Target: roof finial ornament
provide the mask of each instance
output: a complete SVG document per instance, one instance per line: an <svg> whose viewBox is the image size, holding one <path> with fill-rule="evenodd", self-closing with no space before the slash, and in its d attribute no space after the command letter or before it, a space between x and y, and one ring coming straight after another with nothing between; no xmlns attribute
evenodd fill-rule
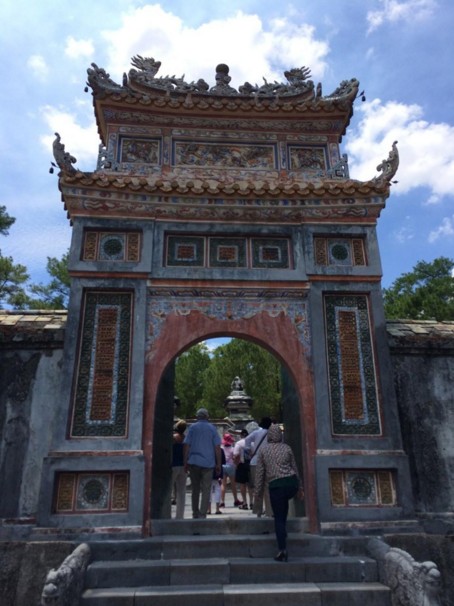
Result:
<svg viewBox="0 0 454 606"><path fill-rule="evenodd" d="M231 78L229 75L229 66L225 64L218 64L216 68L216 73L215 78L216 82L215 86L210 89L210 91L219 94L234 93L238 92L229 85Z"/></svg>
<svg viewBox="0 0 454 606"><path fill-rule="evenodd" d="M76 158L67 152L65 150L65 146L61 142L61 138L59 133L55 133L56 138L53 144L53 154L56 162L59 168L63 171L72 174L77 172L75 168L71 165L76 163Z"/></svg>
<svg viewBox="0 0 454 606"><path fill-rule="evenodd" d="M374 181L381 184L389 184L396 173L399 165L399 155L398 151L397 146L398 141L394 141L390 152L387 159L384 159L377 167L377 171L381 171L382 174L379 175L374 178Z"/></svg>
<svg viewBox="0 0 454 606"><path fill-rule="evenodd" d="M151 57L149 58L145 58L139 55L137 55L131 58L131 64L139 70L145 72L149 78L154 78L161 66L161 62L155 60Z"/></svg>

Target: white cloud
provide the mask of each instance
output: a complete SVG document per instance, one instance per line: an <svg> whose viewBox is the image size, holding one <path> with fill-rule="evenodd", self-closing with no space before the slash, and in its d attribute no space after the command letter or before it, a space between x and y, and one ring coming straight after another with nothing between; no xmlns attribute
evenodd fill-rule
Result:
<svg viewBox="0 0 454 606"><path fill-rule="evenodd" d="M454 237L454 215L451 217L447 217L443 218L441 223L437 229L430 232L429 235L428 240L431 244L440 238L445 237Z"/></svg>
<svg viewBox="0 0 454 606"><path fill-rule="evenodd" d="M435 194L431 194L424 204L427 205L435 205L440 203L442 199L440 196L440 195Z"/></svg>
<svg viewBox="0 0 454 606"><path fill-rule="evenodd" d="M41 80L45 80L48 74L49 70L47 65L43 56L39 55L31 55L27 61L27 66L37 78Z"/></svg>
<svg viewBox="0 0 454 606"><path fill-rule="evenodd" d="M314 78L321 78L326 70L326 57L329 51L327 42L315 39L315 28L306 24L298 24L288 18L280 18L265 24L259 16L238 11L233 16L223 20L213 20L195 28L187 27L181 19L156 4L143 7L122 15L122 28L103 32L102 36L108 42L109 63L106 67L114 80L120 81L122 72L129 70L131 57L137 54L161 60L163 64L158 75L184 75L187 81L204 78L210 85L214 84L215 67L219 63L228 62L233 86L237 87L245 81L262 84L262 77L272 80L285 81L283 74L284 69L306 65L310 67Z"/></svg>
<svg viewBox="0 0 454 606"><path fill-rule="evenodd" d="M431 15L437 7L437 0L406 0L402 1L396 0L380 0L383 6L382 10L370 11L367 14L367 20L369 24L368 32L375 30L386 22L393 23L400 21L411 21L424 19Z"/></svg>
<svg viewBox="0 0 454 606"><path fill-rule="evenodd" d="M82 39L76 40L74 37L70 36L66 39L65 53L68 57L76 59L82 57L86 57L90 58L94 53L94 46L91 40L86 40Z"/></svg>
<svg viewBox="0 0 454 606"><path fill-rule="evenodd" d="M446 123L431 123L424 120L422 107L415 105L407 105L392 101L384 104L378 99L363 104L356 109L363 114L357 127L350 131L346 149L350 158L352 178L367 180L377 175L376 167L390 150L393 141L398 141L400 164L396 177L398 184L393 191L393 195L404 194L418 187L425 187L429 189L429 202L434 203L443 197L452 195L454 191L454 127Z"/></svg>
<svg viewBox="0 0 454 606"><path fill-rule="evenodd" d="M413 239L415 234L413 229L408 227L403 227L397 231L394 232L394 236L397 242L401 243L402 244L407 242Z"/></svg>
<svg viewBox="0 0 454 606"><path fill-rule="evenodd" d="M77 162L76 167L82 170L95 170L97 158L97 152L100 141L95 124L85 127L82 126L76 122L76 116L58 108L49 105L40 108L41 115L51 130L52 134L43 136L39 139L47 151L52 150L52 144L55 139L54 133L57 132L61 135L62 144L69 143L65 150L77 158ZM85 168L81 164L87 165Z"/></svg>

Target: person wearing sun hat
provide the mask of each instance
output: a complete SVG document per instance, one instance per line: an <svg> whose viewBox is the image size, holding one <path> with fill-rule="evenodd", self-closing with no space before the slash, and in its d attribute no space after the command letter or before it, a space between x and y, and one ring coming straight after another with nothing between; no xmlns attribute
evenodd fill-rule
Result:
<svg viewBox="0 0 454 606"><path fill-rule="evenodd" d="M208 422L209 414L206 408L199 408L196 413L197 422L190 426L184 440L184 468L190 475L192 491L191 501L193 518L206 518L210 497L211 483L214 470L221 472L221 450L220 446L221 440L215 426Z"/></svg>
<svg viewBox="0 0 454 606"><path fill-rule="evenodd" d="M236 507L242 505L242 501L238 499L235 477L236 471L236 466L234 462L234 450L235 438L228 432L223 435L221 448L224 451L226 462L223 466L223 477L221 489L221 507L225 507L225 495L228 481L229 481L234 499L234 506Z"/></svg>

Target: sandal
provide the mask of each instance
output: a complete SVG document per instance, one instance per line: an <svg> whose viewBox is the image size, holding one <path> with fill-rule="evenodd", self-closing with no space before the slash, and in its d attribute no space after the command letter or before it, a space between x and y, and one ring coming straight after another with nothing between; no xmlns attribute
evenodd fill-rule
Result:
<svg viewBox="0 0 454 606"><path fill-rule="evenodd" d="M239 506L239 509L244 510L248 510L248 506L247 504L243 504Z"/></svg>

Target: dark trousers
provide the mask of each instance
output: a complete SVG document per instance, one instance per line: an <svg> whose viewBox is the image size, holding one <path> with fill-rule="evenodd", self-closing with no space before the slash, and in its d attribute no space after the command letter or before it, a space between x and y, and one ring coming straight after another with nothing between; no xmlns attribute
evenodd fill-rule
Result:
<svg viewBox="0 0 454 606"><path fill-rule="evenodd" d="M296 487L290 486L282 487L269 488L270 500L274 518L275 532L279 551L286 550L286 537L287 539L286 524L289 507L289 500L293 498L297 494L298 490Z"/></svg>
<svg viewBox="0 0 454 606"><path fill-rule="evenodd" d="M208 507L210 500L211 483L213 475L213 468L206 468L194 465L189 465L189 474L191 482L192 492L191 500L192 506L193 518L206 518Z"/></svg>

